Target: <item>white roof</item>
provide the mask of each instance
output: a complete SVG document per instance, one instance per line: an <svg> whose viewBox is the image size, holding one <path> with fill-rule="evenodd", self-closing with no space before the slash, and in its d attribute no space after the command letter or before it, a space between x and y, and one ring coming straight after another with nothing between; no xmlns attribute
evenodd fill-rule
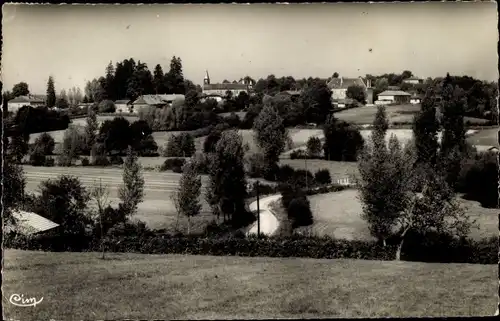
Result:
<svg viewBox="0 0 500 321"><path fill-rule="evenodd" d="M412 95L408 93L403 91L397 90L387 90L377 95L380 96L410 96Z"/></svg>
<svg viewBox="0 0 500 321"><path fill-rule="evenodd" d="M12 216L18 220L18 225L20 232L26 235L34 234L52 229L60 225L47 219L37 214L32 212L20 211L13 211Z"/></svg>

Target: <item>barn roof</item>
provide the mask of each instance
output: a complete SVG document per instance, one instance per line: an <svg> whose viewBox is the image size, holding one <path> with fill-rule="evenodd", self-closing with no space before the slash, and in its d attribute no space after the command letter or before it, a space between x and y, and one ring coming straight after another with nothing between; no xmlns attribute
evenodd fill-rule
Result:
<svg viewBox="0 0 500 321"><path fill-rule="evenodd" d="M21 211L17 210L12 212L13 217L18 220L18 228L20 232L26 235L36 234L37 233L46 231L54 228L60 225L39 215L35 213L31 212Z"/></svg>
<svg viewBox="0 0 500 321"><path fill-rule="evenodd" d="M341 77L339 78L332 78L327 84L327 86L331 89L346 89L351 86L355 86L366 87L365 83L361 77L355 78L347 78Z"/></svg>

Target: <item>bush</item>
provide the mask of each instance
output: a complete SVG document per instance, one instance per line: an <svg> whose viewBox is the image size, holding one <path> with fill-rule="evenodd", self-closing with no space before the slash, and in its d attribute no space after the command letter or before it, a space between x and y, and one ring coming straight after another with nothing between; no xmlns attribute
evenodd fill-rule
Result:
<svg viewBox="0 0 500 321"><path fill-rule="evenodd" d="M90 164L90 162L88 158L84 157L85 158L82 158L81 162L82 166L89 166Z"/></svg>
<svg viewBox="0 0 500 321"><path fill-rule="evenodd" d="M314 179L318 184L323 185L331 184L332 180L331 179L330 173L328 169L321 169L317 171L314 176Z"/></svg>
<svg viewBox="0 0 500 321"><path fill-rule="evenodd" d="M93 163L94 166L110 166L111 164L110 160L104 155L99 155L95 156Z"/></svg>
<svg viewBox="0 0 500 321"><path fill-rule="evenodd" d="M364 141L358 128L353 126L346 122L337 120L332 116L330 120L325 125L324 129L325 143L323 146L325 160L342 161L357 161L358 152L364 147Z"/></svg>
<svg viewBox="0 0 500 321"><path fill-rule="evenodd" d="M322 145L321 140L317 137L310 137L307 142L307 155L310 157L319 157L319 156L321 152Z"/></svg>
<svg viewBox="0 0 500 321"><path fill-rule="evenodd" d="M44 166L46 162L46 157L42 150L39 148L35 148L35 149L30 155L30 160L29 158L30 165L35 166Z"/></svg>
<svg viewBox="0 0 500 321"><path fill-rule="evenodd" d="M191 134L187 133L182 133L178 135L172 135L167 142L164 150L164 154L161 156L168 157L191 157L194 153L196 151L194 142L194 138Z"/></svg>
<svg viewBox="0 0 500 321"><path fill-rule="evenodd" d="M229 126L234 128L234 127L238 128L241 124L241 121L239 117L233 112L223 120L225 120L225 121Z"/></svg>
<svg viewBox="0 0 500 321"><path fill-rule="evenodd" d="M100 102L98 106L98 109L100 113L115 113L116 111L116 107L113 101L109 100L104 100Z"/></svg>
<svg viewBox="0 0 500 321"><path fill-rule="evenodd" d="M249 177L254 178L262 177L264 176L265 168L266 167L265 162L264 155L261 153L254 153L247 157L246 161L247 165L247 173Z"/></svg>
<svg viewBox="0 0 500 321"><path fill-rule="evenodd" d="M310 207L310 203L304 195L303 197L297 198L292 199L289 204L287 210L288 216L292 221L292 228L296 228L302 226L310 226L313 222L313 215Z"/></svg>
<svg viewBox="0 0 500 321"><path fill-rule="evenodd" d="M259 184L258 190L260 198L261 197L266 195L270 195L279 193L279 188L280 187L271 185L260 183ZM247 192L247 197L256 197L257 195L257 188L256 184L251 184L249 189Z"/></svg>
<svg viewBox="0 0 500 321"><path fill-rule="evenodd" d="M51 157L46 157L44 166L48 167L52 167L55 166L55 159Z"/></svg>
<svg viewBox="0 0 500 321"><path fill-rule="evenodd" d="M299 149L292 151L290 154L290 159L303 159L308 158L308 157L307 153L304 150Z"/></svg>
<svg viewBox="0 0 500 321"><path fill-rule="evenodd" d="M187 161L183 158L170 158L165 160L160 169L162 171L171 170L177 173L183 172L182 171L182 169L186 162Z"/></svg>
<svg viewBox="0 0 500 321"><path fill-rule="evenodd" d="M118 155L112 155L111 157L110 155L109 161L111 165L123 165L124 162L122 157Z"/></svg>
<svg viewBox="0 0 500 321"><path fill-rule="evenodd" d="M284 165L280 166L278 174L278 181L284 183L289 181L293 178L295 174L295 170L289 165Z"/></svg>
<svg viewBox="0 0 500 321"><path fill-rule="evenodd" d="M55 142L51 135L47 134L49 133L44 132L36 139L34 144L35 148L35 149L39 149L43 155L52 155L54 150L55 144Z"/></svg>

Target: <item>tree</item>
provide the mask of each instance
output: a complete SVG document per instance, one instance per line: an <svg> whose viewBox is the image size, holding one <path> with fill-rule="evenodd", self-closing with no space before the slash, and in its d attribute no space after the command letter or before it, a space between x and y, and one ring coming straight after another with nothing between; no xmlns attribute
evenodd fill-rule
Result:
<svg viewBox="0 0 500 321"><path fill-rule="evenodd" d="M160 64L156 64L153 74L153 83L154 89L156 94L162 94L166 93L165 80L165 76L162 68Z"/></svg>
<svg viewBox="0 0 500 321"><path fill-rule="evenodd" d="M86 118L86 122L84 138L84 151L85 153L89 153L97 142L97 132L99 128L99 123L98 125L96 114L93 110L89 110Z"/></svg>
<svg viewBox="0 0 500 321"><path fill-rule="evenodd" d="M39 148L43 155L52 155L54 150L55 144L55 142L51 135L45 132L44 131L35 141L35 148Z"/></svg>
<svg viewBox="0 0 500 321"><path fill-rule="evenodd" d="M102 180L100 178L99 183L94 182L94 186L92 187L90 192L90 196L95 202L97 206L100 230L101 245L102 251L102 259L104 259L105 253L104 247L102 241L104 240L105 232L104 222L105 209L110 205L109 198L109 190L108 186L102 184Z"/></svg>
<svg viewBox="0 0 500 321"><path fill-rule="evenodd" d="M323 133L325 138L325 142L323 146L325 160L342 161L356 161L359 153L364 145L364 140L361 135L359 130L355 127L343 121L336 119L333 114L328 117L323 128Z"/></svg>
<svg viewBox="0 0 500 321"><path fill-rule="evenodd" d="M321 124L325 122L327 115L331 113L332 107L332 94L325 81L313 80L302 92L300 98L303 110L303 116L308 123L312 123L312 122Z"/></svg>
<svg viewBox="0 0 500 321"><path fill-rule="evenodd" d="M414 75L413 74L411 71L407 70L406 70L402 72L401 76L403 80L406 79L410 78Z"/></svg>
<svg viewBox="0 0 500 321"><path fill-rule="evenodd" d="M99 103L98 108L100 113L113 113L116 111L116 107L113 101L108 99L106 100L104 100Z"/></svg>
<svg viewBox="0 0 500 321"><path fill-rule="evenodd" d="M21 82L19 83L18 83L13 86L12 93L13 97L24 96L29 95L30 91L29 92L28 84L25 82Z"/></svg>
<svg viewBox="0 0 500 321"><path fill-rule="evenodd" d="M74 160L78 158L78 156L82 151L82 147L84 147L84 136L80 133L78 129L72 126L71 126L65 131L63 139L61 153L59 156L59 164L63 166L71 166Z"/></svg>
<svg viewBox="0 0 500 321"><path fill-rule="evenodd" d="M321 151L321 147L322 147L321 143L320 138L312 136L314 137L310 137L307 142L307 151L309 156L312 157L318 157Z"/></svg>
<svg viewBox="0 0 500 321"><path fill-rule="evenodd" d="M124 163L123 178L123 185L119 189L118 193L124 210L127 216L131 216L136 213L138 204L143 201L144 193L144 179L142 175L141 168L137 158L130 145L127 150L127 156Z"/></svg>
<svg viewBox="0 0 500 321"><path fill-rule="evenodd" d="M3 153L4 157L2 169L2 191L3 219L3 223L15 225L17 220L12 215L12 210L18 208L23 203L26 184L26 180L22 166L15 163L15 156L9 153L9 152L4 145Z"/></svg>
<svg viewBox="0 0 500 321"><path fill-rule="evenodd" d="M321 169L317 171L314 176L314 182L315 180L318 184L325 185L331 184L331 177L330 173L328 169Z"/></svg>
<svg viewBox="0 0 500 321"><path fill-rule="evenodd" d="M204 153L213 153L215 152L215 148L222 134L225 130L229 129L229 126L225 123L221 124L218 124L211 130L207 136L204 141L203 148Z"/></svg>
<svg viewBox="0 0 500 321"><path fill-rule="evenodd" d="M191 134L183 132L178 135L172 135L166 144L165 149L165 155L168 157L191 157L194 153L196 149L195 147L194 138Z"/></svg>
<svg viewBox="0 0 500 321"><path fill-rule="evenodd" d="M249 223L249 217L245 207L244 199L247 193L247 185L245 177L244 162L244 148L241 136L235 131L229 130L223 132L219 141L216 146L215 152L209 162L210 166L209 171L209 184L207 194L207 200L217 217L222 213L225 223L227 216L233 227L242 226Z"/></svg>
<svg viewBox="0 0 500 321"><path fill-rule="evenodd" d="M279 115L277 111L274 107L268 105L264 107L255 120L253 126L256 143L262 150L268 166L267 170L271 170L274 169L279 160L279 156L285 149L288 136L288 132L284 125L283 120Z"/></svg>
<svg viewBox="0 0 500 321"><path fill-rule="evenodd" d="M340 75L336 72L334 72L332 76L332 78L338 78L339 76Z"/></svg>
<svg viewBox="0 0 500 321"><path fill-rule="evenodd" d="M347 89L346 95L347 97L355 100L363 104L366 104L366 93L364 89L360 86L354 85L353 86L349 86Z"/></svg>
<svg viewBox="0 0 500 321"><path fill-rule="evenodd" d="M46 103L48 108L51 108L55 106L56 104L56 95L54 83L54 80L52 76L50 76L47 83L47 98Z"/></svg>
<svg viewBox="0 0 500 321"><path fill-rule="evenodd" d="M98 103L104 99L105 97L105 90L102 86L103 82L98 80L99 79L94 79L91 81L87 81L85 88L85 95L90 101L88 102L94 102Z"/></svg>
<svg viewBox="0 0 500 321"><path fill-rule="evenodd" d="M433 91L429 90L423 100L421 105L421 109L419 113L415 118L413 124L413 131L415 140L415 144L417 156L417 164L435 166L437 161L438 147L439 147L437 135L439 130L439 124L436 117L436 104Z"/></svg>
<svg viewBox="0 0 500 321"><path fill-rule="evenodd" d="M201 205L199 199L201 192L201 187L202 185L200 176L197 172L196 167L194 162L189 162L184 165L178 189L174 195L174 203L178 213L187 217L188 221L188 227L187 234L190 235L191 217L198 215L201 209Z"/></svg>
<svg viewBox="0 0 500 321"><path fill-rule="evenodd" d="M184 79L182 68L182 61L180 57L173 56L171 60L169 72L165 76L165 85L168 93L173 94L185 94Z"/></svg>
<svg viewBox="0 0 500 321"><path fill-rule="evenodd" d="M67 99L68 97L68 102L70 107L75 107L82 102L83 102L83 98L84 98L82 94L81 89L76 87L73 87L68 90Z"/></svg>
<svg viewBox="0 0 500 321"><path fill-rule="evenodd" d="M105 149L108 154L114 151L118 152L118 154L122 154L124 150L126 150L131 140L130 124L128 120L123 117L116 117L112 120L107 120L102 124L100 128L98 141L104 144Z"/></svg>
<svg viewBox="0 0 500 321"><path fill-rule="evenodd" d="M105 70L105 79L103 88L106 94L106 98L112 101L116 100L117 98L116 86L115 81L115 70L111 60Z"/></svg>
<svg viewBox="0 0 500 321"><path fill-rule="evenodd" d="M62 175L56 179L51 179L44 181L40 184L40 195L37 199L35 212L52 221L61 225L59 229L59 233L66 236L81 236L86 233L86 229L92 223L86 212L88 203L90 199L90 195L78 179L78 178L66 175Z"/></svg>
<svg viewBox="0 0 500 321"><path fill-rule="evenodd" d="M11 141L9 145L10 152L12 156L12 161L18 164L21 164L24 157L28 154L29 148L29 135L27 136L19 134L16 134L11 137Z"/></svg>

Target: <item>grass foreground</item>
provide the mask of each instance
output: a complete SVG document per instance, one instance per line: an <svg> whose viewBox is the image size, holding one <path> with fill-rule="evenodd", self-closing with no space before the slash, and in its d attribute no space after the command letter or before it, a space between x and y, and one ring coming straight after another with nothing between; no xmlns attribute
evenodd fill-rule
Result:
<svg viewBox="0 0 500 321"><path fill-rule="evenodd" d="M174 318L197 319L262 318L356 317L484 316L493 314L497 303L497 265L449 264L438 264L407 262L390 262L340 259L336 260L322 260L291 258L258 258L167 255L152 255L107 253L105 260L100 259L100 253L54 253L12 250L6 250L4 254L3 287L4 318L27 320L58 319L169 319ZM13 293L44 300L35 307L18 307L7 302Z"/></svg>

